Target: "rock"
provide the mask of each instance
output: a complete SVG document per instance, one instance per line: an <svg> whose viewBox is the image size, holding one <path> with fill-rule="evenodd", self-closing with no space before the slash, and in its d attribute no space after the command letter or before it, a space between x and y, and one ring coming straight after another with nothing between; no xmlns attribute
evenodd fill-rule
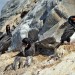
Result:
<svg viewBox="0 0 75 75"><path fill-rule="evenodd" d="M75 46L73 45L63 45L59 47L56 51L57 55L60 57L64 56L68 54L73 51L75 51Z"/></svg>
<svg viewBox="0 0 75 75"><path fill-rule="evenodd" d="M11 42L11 37L6 35L6 36L1 39L0 42L0 52L1 54L6 52L4 51L7 51L9 46L10 46Z"/></svg>
<svg viewBox="0 0 75 75"><path fill-rule="evenodd" d="M25 1L21 0L23 1L17 0L19 1L10 0L12 1L8 1L4 6L1 11L1 14L0 19L1 19L0 23L1 27L0 25L1 30L0 31L5 32L5 27L8 23L11 27L11 30L13 25L17 26L21 21L21 17L20 17L23 12L26 11L24 12L28 11L27 12L32 8L33 5L34 7L35 3L33 0L26 1L26 0ZM25 15L24 14L24 16L25 16Z"/></svg>
<svg viewBox="0 0 75 75"><path fill-rule="evenodd" d="M35 56L31 57L21 57L15 58L17 59L13 58L17 56L15 55L12 56L12 54L9 55L9 52L7 55L6 53L1 55L0 58L0 75L11 75L9 74L16 75L61 75L75 75L75 54L74 50L75 50L73 43L72 45L62 45L58 48L56 49L57 44L60 44L57 42L60 42L61 36L64 30L67 26L68 25L67 20L68 17L72 15L75 15L75 9L74 11L75 5L75 0L16 0L10 0L3 8L1 12L2 12L0 18L0 31L4 33L5 33L5 29L7 24L10 24L11 29L13 28L13 24L16 28L12 31L12 42L10 48L9 46L9 50L22 50L22 39L26 37L30 37L35 43L36 48L36 52L37 52ZM10 71L11 67L10 65L13 63L12 67L17 70L11 70ZM6 66L7 66L7 71L3 72ZM34 36L31 36L31 32L32 34ZM50 37L55 37L51 39ZM30 33L30 34L28 33L29 31ZM39 38L39 39L37 38L38 36ZM37 54L39 53L40 55ZM23 13L24 11L24 15ZM15 59L15 61L13 60ZM33 32L34 31L36 32ZM36 41L38 42L35 42ZM14 64L13 62L14 61Z"/></svg>
<svg viewBox="0 0 75 75"><path fill-rule="evenodd" d="M19 26L18 27L16 26L17 27L13 33L12 43L12 47L9 49L13 48L11 49L19 49L20 51L20 48L19 48L21 44L19 43L20 45L17 44L19 40L21 43L21 41L24 37L28 37L28 32L32 29L34 28L35 30L35 28L39 30L39 34L42 34L38 36L40 37L39 38L41 37L42 40L44 36L44 38L46 37L46 39L49 35L50 37L54 35L56 39L56 40L60 41L61 34L62 34L65 28L65 26L63 29L59 29L61 25L63 25L67 20L65 19L71 15L73 15L75 11L73 9L70 8L74 8L75 6L73 3L74 3L74 0L71 2L70 0L68 1L60 1L56 0L52 1L46 0L48 1L40 0L42 1L38 0L36 3L36 0L35 1L31 0L33 1L30 0L26 1L14 1L12 0L8 2L5 6L4 8L3 6L1 20L2 20L1 23L2 28L1 31L5 31L5 27L6 23L5 25L4 22L9 21L10 21L11 17L16 16L16 18L13 20L12 18L13 22L11 20L12 25L11 23L11 27L12 29L13 24L17 17L18 20L14 25L17 25L17 22ZM20 17L23 12L27 12L25 11L30 11L26 14L28 15L23 16L25 17L23 18ZM44 24L43 22L43 19L41 19L42 16L45 20ZM47 12L46 16L44 16L44 13ZM47 35L43 36L45 35L43 34L47 33ZM17 40L13 42L14 39L15 39ZM72 2L73 5L71 5ZM72 10L74 11L72 12L71 12ZM59 35L56 34L59 33ZM10 12L13 11L12 13ZM14 45L15 43L15 47ZM72 7L69 7L70 6ZM5 15L6 14L8 15ZM48 31L50 32L47 32ZM16 39L17 38L19 39Z"/></svg>
<svg viewBox="0 0 75 75"><path fill-rule="evenodd" d="M35 29L31 29L28 33L28 38L32 41L30 42L35 42L39 39L38 36L39 31Z"/></svg>
<svg viewBox="0 0 75 75"><path fill-rule="evenodd" d="M49 11L49 7L52 7L49 5L50 2L52 1L49 1L48 2L46 1L45 3L44 0L43 1L38 1L38 3L37 2L35 8L32 9L30 12L27 13L27 14L19 25L20 25L19 27L17 27L17 29L15 29L15 31L13 32L13 38L12 38L12 47L10 47L10 50L12 48L12 49L19 49L20 50L21 46L20 42L19 45L17 44L18 41L22 42L21 41L24 37L27 37L28 33L29 32L30 28L36 28L40 30L40 28L42 28L43 25L41 26L42 23L41 22L40 18L43 15L43 13L45 13L46 10ZM7 8L8 6L10 6L9 9L11 8L11 6L14 6L15 3L19 3L21 5L22 3L21 3L22 1L20 2L20 1L13 1L13 0L9 2L10 3L10 5L8 4L6 8ZM22 9L20 11L17 9L18 8L18 4L15 6L16 7L16 11L15 10L13 12L8 15L15 13L15 12L20 12ZM37 23L35 24L35 27L34 26L32 27L32 24L35 23L35 21L37 21ZM6 9L4 9L2 11L6 11ZM15 37L16 41L13 41ZM27 3L25 3L27 5L27 3L29 3L28 0ZM11 5L11 3L14 3L14 4ZM30 5L31 5L31 1L30 1ZM4 28L2 28L2 32ZM12 10L9 10L9 12ZM47 5L47 3L49 4ZM38 4L40 5L38 6ZM25 30L24 28L26 28ZM16 39L17 37L18 39ZM13 43L15 43L14 45ZM4 12L7 13L7 12ZM24 2L23 3L24 4ZM22 7L23 5L21 7ZM39 7L41 7L39 8ZM34 11L36 11L34 12ZM23 25L21 26L21 25ZM27 25L25 26L25 25ZM27 28L27 27L29 27ZM18 36L20 36L18 37ZM40 4L39 3L40 3ZM19 6L20 7L20 6ZM26 8L26 7L25 7ZM48 8L47 7L48 7ZM19 8L20 9L20 8ZM28 8L27 8L28 9ZM37 10L38 9L38 10ZM24 11L24 10L23 10ZM33 21L34 21L34 22ZM33 22L33 23L32 23ZM21 25L20 24L21 24ZM18 35L17 35L18 34ZM19 47L20 47L20 48Z"/></svg>
<svg viewBox="0 0 75 75"><path fill-rule="evenodd" d="M17 27L17 29L15 29L15 31L13 32L13 37L12 37L12 46L10 47L10 49L17 49L17 50L21 50L21 42L23 38L28 37L28 33L31 28L30 28L32 23L33 22L34 18L36 18L37 21L39 21L38 18L40 18L41 15L42 15L42 13L45 11L45 8L44 8L45 6L43 6L41 7L41 6L43 4L42 1L39 1L40 3L40 4L38 2L36 7L32 9L32 11L30 12L25 16L21 24L21 25L19 25L19 27ZM39 4L39 7L37 7L38 5ZM15 38L15 41L14 41L14 38ZM37 8L38 10L36 11ZM17 40L16 38L18 38ZM33 17L36 16L36 17ZM38 27L35 27L38 28ZM19 43L16 43L19 42ZM44 4L44 5L46 5ZM35 13L33 14L33 13ZM40 13L40 15L39 14ZM31 15L33 15L31 16ZM39 25L39 23L38 24ZM44 2L44 1L43 1ZM40 8L39 8L40 7ZM39 8L39 9L38 8ZM34 11L35 11L35 12ZM38 14L37 14L38 13ZM21 25L22 25L22 26ZM15 43L15 44L14 44Z"/></svg>
<svg viewBox="0 0 75 75"><path fill-rule="evenodd" d="M25 66L30 66L33 60L33 57L32 56L28 56L26 59Z"/></svg>
<svg viewBox="0 0 75 75"><path fill-rule="evenodd" d="M42 40L38 42L45 44L52 44L56 43L56 39L53 37L47 37L46 39L42 39Z"/></svg>
<svg viewBox="0 0 75 75"><path fill-rule="evenodd" d="M42 69L35 70L37 71L35 73L37 74L34 74L34 75L38 74L36 75L60 75L61 72L61 75L65 75L68 74L72 75L75 74L75 70L74 72L73 70L75 63L75 62L72 62L72 59L73 61L75 57L75 53L70 53L70 54L63 58L61 58L63 59L54 65L54 66ZM63 67L63 68L62 69L62 67Z"/></svg>
<svg viewBox="0 0 75 75"><path fill-rule="evenodd" d="M26 67L25 66L25 58L19 57L15 57L14 61L10 64L5 67L4 71L17 70L18 69Z"/></svg>
<svg viewBox="0 0 75 75"><path fill-rule="evenodd" d="M5 60L10 59L16 56L19 52L8 52L4 54L3 53L0 57L0 60Z"/></svg>
<svg viewBox="0 0 75 75"><path fill-rule="evenodd" d="M11 63L10 65L6 66L4 70L5 71L13 70L12 65Z"/></svg>
<svg viewBox="0 0 75 75"><path fill-rule="evenodd" d="M0 32L0 40L4 37L3 32Z"/></svg>
<svg viewBox="0 0 75 75"><path fill-rule="evenodd" d="M35 51L36 49L35 54L38 53L45 55L49 55L47 56L54 54L55 52L56 47L58 43L56 41L54 37L51 37L47 38L38 42L35 43Z"/></svg>
<svg viewBox="0 0 75 75"><path fill-rule="evenodd" d="M24 11L22 12L20 17L23 18L28 12L29 11Z"/></svg>
<svg viewBox="0 0 75 75"><path fill-rule="evenodd" d="M29 56L25 58L26 57L23 57L17 56L14 61L9 67L9 64L6 68L7 71L10 67L12 71L13 70L16 70L22 68L28 67L31 66L31 65L33 61L33 60L32 56Z"/></svg>
<svg viewBox="0 0 75 75"><path fill-rule="evenodd" d="M65 24L66 20L62 18L58 23L48 30L44 33L42 33L44 34L40 36L39 40L41 40L45 39L49 37L54 37L58 43L59 41L60 43L61 35L63 34L64 30L66 27L66 22ZM63 28L60 27L63 26ZM63 25L64 23L64 27Z"/></svg>

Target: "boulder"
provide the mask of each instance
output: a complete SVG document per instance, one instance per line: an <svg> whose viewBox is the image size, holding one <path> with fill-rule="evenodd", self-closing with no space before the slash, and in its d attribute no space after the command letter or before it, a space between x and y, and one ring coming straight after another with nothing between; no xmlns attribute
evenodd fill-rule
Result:
<svg viewBox="0 0 75 75"><path fill-rule="evenodd" d="M11 42L11 37L6 35L6 36L1 39L0 42L0 52L1 54L6 52L4 51L7 51L9 46L10 46Z"/></svg>
<svg viewBox="0 0 75 75"><path fill-rule="evenodd" d="M54 52L60 57L62 57L67 55L71 52L75 51L75 47L72 43L71 45L62 45Z"/></svg>
<svg viewBox="0 0 75 75"><path fill-rule="evenodd" d="M35 43L35 54L39 53L37 54L49 55L47 56L54 54L55 52L56 47L58 44L55 39L56 38L50 37L48 38L47 38L38 42Z"/></svg>
<svg viewBox="0 0 75 75"><path fill-rule="evenodd" d="M30 42L35 42L39 39L38 36L39 31L35 29L31 29L28 33L28 38L32 41Z"/></svg>
<svg viewBox="0 0 75 75"><path fill-rule="evenodd" d="M18 19L19 17L20 19L20 17L23 12L24 11L30 11L25 15L23 17L18 23L19 27L18 25L16 29L15 27L15 29L12 34L13 34L12 39L12 43L10 48L9 48L10 50L14 49L21 50L22 42L21 42L23 38L28 37L28 33L31 29L35 29L36 28L39 32L39 38L41 38L41 40L46 39L46 38L54 36L56 39L56 41L60 42L60 38L65 28L65 27L61 29L59 28L64 25L67 20L66 18L70 16L70 15L74 15L75 11L74 10L75 6L74 3L75 1L67 0L66 1L64 0L61 1L57 0L51 1L53 0L37 0L37 2L35 2L36 0L35 1L31 0L23 0L19 1L21 0L16 1L12 0L8 2L7 3L3 8L1 12L2 13L1 16L2 14L1 19L1 23L0 21L1 26L0 28L2 27L1 31L5 31L6 24L4 23L8 20L9 22L11 18L9 17L17 16L19 15ZM45 22L44 23L41 21L45 20ZM46 16L44 15L46 12ZM13 20L12 25L14 21L15 20ZM33 37L29 36L32 38L35 38ZM25 14L27 12L23 13ZM43 19L40 18L42 17ZM46 34L47 32L47 36ZM41 37L40 35L41 33ZM36 38L35 40L37 40ZM71 9L72 8L74 9ZM15 19L16 21L16 18ZM45 38L42 38L43 37Z"/></svg>

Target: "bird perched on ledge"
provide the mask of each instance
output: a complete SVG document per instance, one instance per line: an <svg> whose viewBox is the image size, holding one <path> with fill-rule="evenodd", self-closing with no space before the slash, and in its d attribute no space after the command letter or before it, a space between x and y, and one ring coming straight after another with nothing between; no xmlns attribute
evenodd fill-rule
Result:
<svg viewBox="0 0 75 75"><path fill-rule="evenodd" d="M69 43L74 40L75 36L75 32L74 34L75 30L75 16L71 16L68 18L68 22L69 24L65 30L61 37L61 44L65 43L63 42L66 41Z"/></svg>

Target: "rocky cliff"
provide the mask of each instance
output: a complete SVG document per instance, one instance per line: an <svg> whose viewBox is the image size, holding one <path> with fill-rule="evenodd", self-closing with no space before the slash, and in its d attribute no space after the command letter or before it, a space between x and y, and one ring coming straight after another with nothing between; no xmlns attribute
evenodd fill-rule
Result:
<svg viewBox="0 0 75 75"><path fill-rule="evenodd" d="M71 0L67 1L63 0L62 1L58 0L37 0L39 1L35 0L37 1L33 0L29 0L25 1L26 0L21 1L17 0L19 1L14 1L12 0L8 2L7 3L4 7L1 12L2 12L1 19L1 31L5 32L3 31L5 31L5 27L8 23L9 25L10 23L11 29L13 25L17 27L16 28L12 34L13 34L12 42L12 46L8 49L18 49L22 48L20 46L21 46L20 42L21 44L21 39L25 37L28 37L28 31L32 30L30 29L34 29L38 30L39 34L38 33L39 37L39 40L52 36L54 36L58 42L59 41L60 41L61 34L62 34L65 28L67 19L70 15L74 15L74 11L75 13L74 9L73 12L71 8L74 8L74 0L70 1ZM24 12L24 16L21 17L21 16ZM61 28L60 27L61 25L65 25ZM19 42L19 45L18 44Z"/></svg>
<svg viewBox="0 0 75 75"><path fill-rule="evenodd" d="M67 21L68 17L72 15L75 15L75 9L74 11L75 5L75 0L11 0L6 3L1 12L0 21L0 31L4 33L5 33L5 29L7 24L9 24L11 28L12 33L11 46L7 49L10 50L21 50L21 42L24 37L28 37L28 32L32 30L36 30L32 33L32 36L36 37L34 32L36 31L39 38L39 39L35 41L40 41L52 36L55 37L56 41L59 42L60 42L60 38L64 30L68 24ZM14 56L10 57L10 54L5 54L0 57L5 59L0 59L5 63L0 62L1 64L1 75L33 75L69 75L74 75L75 72L74 69L75 62L74 61L75 51L74 53L75 47L72 45L63 45L59 47L55 52L54 56L44 56L40 55L36 56L33 57L33 61L29 67L28 66L24 68L17 69L16 71L11 70L7 71L3 72L3 71L7 65L11 64L14 60ZM26 58L22 59L25 63ZM13 26L15 26L15 29L13 29ZM8 56L6 62L6 56ZM58 55L59 57L59 58L56 56L55 55ZM15 55L17 54L15 53L14 53ZM8 62L11 61L10 63Z"/></svg>

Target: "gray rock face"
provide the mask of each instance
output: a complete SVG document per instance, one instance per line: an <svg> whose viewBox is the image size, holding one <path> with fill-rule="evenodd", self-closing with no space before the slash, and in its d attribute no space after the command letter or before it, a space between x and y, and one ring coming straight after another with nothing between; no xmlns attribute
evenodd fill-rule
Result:
<svg viewBox="0 0 75 75"><path fill-rule="evenodd" d="M4 17L2 16L7 17L14 15L15 13L15 15L22 12L22 10L25 10L23 9L27 6L26 5L30 4L32 0L21 0L13 1L15 0L10 0L10 2L9 0L3 8L1 12L1 16Z"/></svg>
<svg viewBox="0 0 75 75"><path fill-rule="evenodd" d="M60 28L60 27L64 25L65 26L66 26L65 21L66 23L67 19L70 15L74 15L75 11L72 9L70 9L75 7L74 2L75 2L74 0L70 1L72 0L65 0L67 1L63 0L62 1L58 0L40 0L36 2L32 0L20 0L16 1L12 0L8 2L2 10L2 14L1 18L2 16L1 20L3 21L0 22L2 26L5 20L6 19L13 15L15 15L21 13L21 12L27 10L31 10L27 13L28 14L23 17L25 18L22 18L17 27L13 32L12 34L13 34L11 47L8 49L19 49L20 51L21 47L21 40L26 37L28 37L28 32L33 29L33 28L38 30L39 31L38 35L39 33L38 37L39 35L39 40L42 40L49 37L53 36L57 39L55 40L60 42L60 38L65 28L66 27ZM35 2L35 6L34 4ZM71 4L72 2L72 6Z"/></svg>
<svg viewBox="0 0 75 75"><path fill-rule="evenodd" d="M38 36L39 31L35 29L33 29L29 31L28 34L29 39L30 37L31 42L35 42L39 39Z"/></svg>
<svg viewBox="0 0 75 75"><path fill-rule="evenodd" d="M21 24L20 24L20 26L16 29L16 31L13 32L13 38L12 38L12 41L14 41L14 43L13 44L14 45L14 43L16 43L17 41L14 41L14 39L13 38L15 38L17 40L16 38L19 38L17 37L18 36L20 37L20 39L18 39L18 41L20 41L21 42L22 38L24 38L24 37L28 37L28 31L31 30L34 28L35 29L35 28L38 29L40 31L43 25L44 25L43 22L40 19L45 11L48 11L49 12L51 9L49 9L49 7L52 8L52 6L49 5L48 2L51 3L52 1L49 2L49 1L47 2L47 1L44 1L45 0L39 1L36 4L35 8L32 9L31 11L25 16ZM20 47L20 42L19 45L16 44L15 46L17 47L18 46ZM18 33L20 33L20 35ZM14 48L14 46L13 47ZM55 5L55 4L54 4ZM43 32L43 31L42 31ZM18 35L17 34L18 34ZM21 40L20 40L21 39Z"/></svg>
<svg viewBox="0 0 75 75"><path fill-rule="evenodd" d="M7 2L1 11L1 13L0 20L1 18L0 23L0 28L2 28L1 31L3 31L3 28L5 24L6 26L6 22L12 18L10 17L16 16L20 14L24 11L29 11L32 7L33 5L34 7L35 2L34 4L33 0L21 0L13 1L15 0L11 0ZM8 24L10 24L9 22Z"/></svg>

